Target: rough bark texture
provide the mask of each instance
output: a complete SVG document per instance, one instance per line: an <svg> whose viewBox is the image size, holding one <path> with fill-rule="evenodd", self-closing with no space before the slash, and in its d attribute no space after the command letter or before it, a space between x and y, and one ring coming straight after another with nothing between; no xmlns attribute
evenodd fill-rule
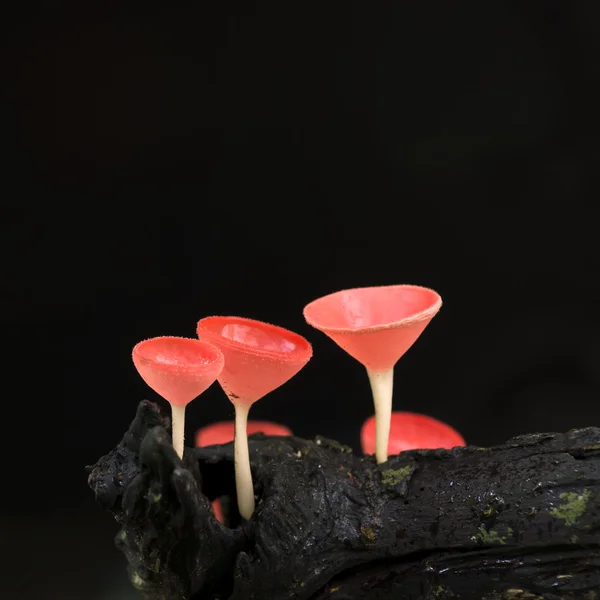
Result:
<svg viewBox="0 0 600 600"><path fill-rule="evenodd" d="M112 513L122 527L116 542L129 561L132 583L149 599L174 600L215 598L277 600L443 599L600 598L600 428L586 428L562 434L523 435L495 448L460 447L450 451L411 451L395 456L379 467L372 457L359 457L339 444L319 437L314 441L256 435L249 439L257 506L251 521L240 525L234 502L230 502L230 527L223 526L214 519L209 498L234 495L233 444L186 451L182 465L171 445L167 425L153 403L141 402L136 417L120 444L90 469L89 482L101 506Z"/></svg>

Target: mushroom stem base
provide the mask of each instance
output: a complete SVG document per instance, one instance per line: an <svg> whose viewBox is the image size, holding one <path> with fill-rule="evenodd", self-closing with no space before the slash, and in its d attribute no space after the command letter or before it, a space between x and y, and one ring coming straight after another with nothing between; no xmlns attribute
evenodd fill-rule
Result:
<svg viewBox="0 0 600 600"><path fill-rule="evenodd" d="M183 457L184 447L185 425L185 417L186 405L171 405L172 423L172 442L175 450L180 459Z"/></svg>
<svg viewBox="0 0 600 600"><path fill-rule="evenodd" d="M373 397L376 421L375 425L376 431L376 437L375 452L377 461L380 465L388 460L388 450L391 422L392 408L394 367L384 371L375 371L367 369Z"/></svg>
<svg viewBox="0 0 600 600"><path fill-rule="evenodd" d="M254 490L250 465L248 440L247 433L247 425L249 408L243 405L235 405L235 435L234 442L235 474L238 508L241 517L247 520L251 518L255 508Z"/></svg>

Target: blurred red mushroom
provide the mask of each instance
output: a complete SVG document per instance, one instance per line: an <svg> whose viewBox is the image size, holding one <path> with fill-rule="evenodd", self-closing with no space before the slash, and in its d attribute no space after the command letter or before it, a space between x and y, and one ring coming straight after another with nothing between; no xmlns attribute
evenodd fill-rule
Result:
<svg viewBox="0 0 600 600"><path fill-rule="evenodd" d="M449 449L458 446L466 446L464 438L454 428L443 422L426 415L409 412L392 412L388 448L388 455L394 455L407 450L420 449L436 449L440 448ZM361 430L361 444L364 454L373 454L375 450L376 430L375 416L371 416L364 423Z"/></svg>
<svg viewBox="0 0 600 600"><path fill-rule="evenodd" d="M196 447L203 447L228 443L234 441L235 424L234 420L217 422L203 427L197 431L196 438ZM291 436L292 432L290 428L282 424L270 421L256 420L249 420L247 424L247 434L263 433L269 436Z"/></svg>

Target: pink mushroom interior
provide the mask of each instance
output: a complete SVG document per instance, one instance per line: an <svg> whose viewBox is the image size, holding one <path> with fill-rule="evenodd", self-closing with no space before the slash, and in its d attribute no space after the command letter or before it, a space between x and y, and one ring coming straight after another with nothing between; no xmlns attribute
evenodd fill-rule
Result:
<svg viewBox="0 0 600 600"><path fill-rule="evenodd" d="M141 342L134 347L132 357L139 374L152 389L172 404L185 405L206 390L215 380L223 368L223 357L218 348L208 343L193 339L173 337L158 337Z"/></svg>
<svg viewBox="0 0 600 600"><path fill-rule="evenodd" d="M282 354L282 358L293 353L312 354L312 349L309 343L301 336L283 328L266 323L240 317L222 317L217 316L203 318L198 324L198 335L202 338L205 333L216 343L223 344L229 342L241 349L242 347L247 351L265 352L271 354Z"/></svg>
<svg viewBox="0 0 600 600"><path fill-rule="evenodd" d="M433 309L440 301L439 295L432 290L415 286L403 285L397 285L346 290L325 296L307 305L305 309L305 316L312 325L321 329L338 329L355 330L377 326L391 325Z"/></svg>
<svg viewBox="0 0 600 600"><path fill-rule="evenodd" d="M136 356L144 362L153 363L154 368L161 369L198 369L218 361L220 357L218 350L212 346L194 339L171 337L159 337L142 342L136 346Z"/></svg>
<svg viewBox="0 0 600 600"><path fill-rule="evenodd" d="M225 366L219 378L219 382L233 403L249 405L283 384L299 371L312 356L312 347L306 339L296 333L271 324L240 317L213 316L202 319L198 322L197 333L199 338L215 344L225 355Z"/></svg>
<svg viewBox="0 0 600 600"><path fill-rule="evenodd" d="M221 330L221 335L236 342L257 348L279 352L293 352L296 348L296 344L282 335L275 331L269 331L241 323L231 323L223 326Z"/></svg>

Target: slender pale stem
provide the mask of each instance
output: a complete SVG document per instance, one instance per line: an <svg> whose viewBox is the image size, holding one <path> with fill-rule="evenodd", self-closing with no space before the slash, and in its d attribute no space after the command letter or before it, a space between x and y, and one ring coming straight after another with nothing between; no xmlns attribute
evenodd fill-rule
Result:
<svg viewBox="0 0 600 600"><path fill-rule="evenodd" d="M393 382L394 369L393 367L385 371L372 371L367 369L373 396L375 411L376 445L375 446L377 463L383 463L387 461L388 457L388 448L390 432L392 408Z"/></svg>
<svg viewBox="0 0 600 600"><path fill-rule="evenodd" d="M181 460L183 458L184 446L185 416L186 405L171 405L172 413L172 440L173 446L179 457Z"/></svg>
<svg viewBox="0 0 600 600"><path fill-rule="evenodd" d="M239 404L235 404L235 422L234 453L235 473L238 507L240 515L245 519L249 520L254 512L255 504L253 484L250 466L248 441L247 432L247 426L249 407Z"/></svg>

